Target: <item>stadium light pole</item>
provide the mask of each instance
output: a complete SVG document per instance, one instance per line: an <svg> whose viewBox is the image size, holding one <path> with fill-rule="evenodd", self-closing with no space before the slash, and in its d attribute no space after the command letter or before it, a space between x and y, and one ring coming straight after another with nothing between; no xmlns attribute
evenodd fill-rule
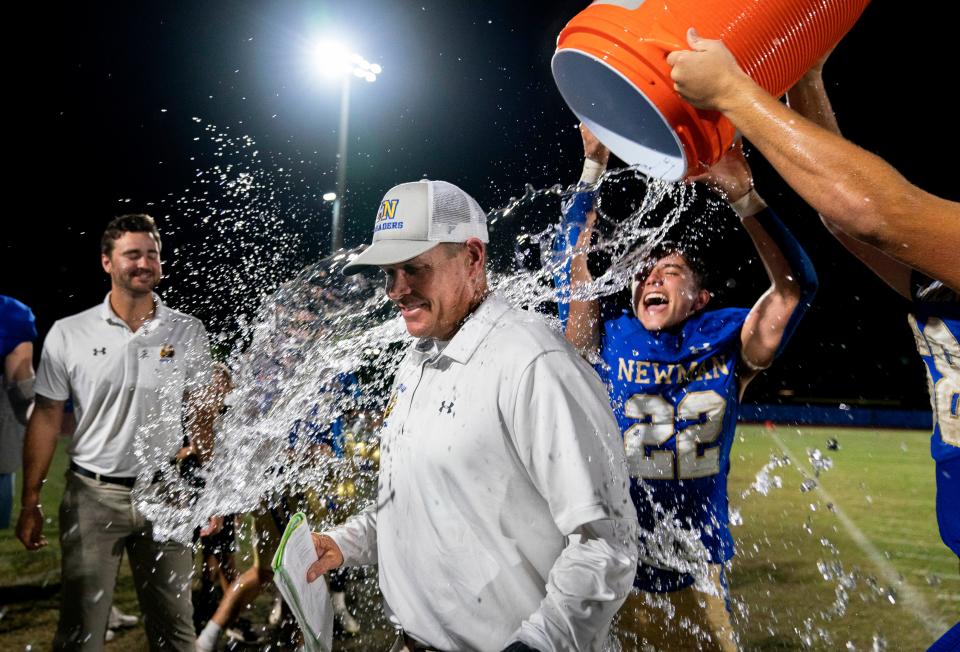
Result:
<svg viewBox="0 0 960 652"><path fill-rule="evenodd" d="M324 205L331 204L335 207L338 203L339 197L338 193L331 191L327 191L322 194L322 200ZM337 252L338 248L336 247L331 248L331 253ZM333 216L335 215L331 210L332 222L333 224Z"/></svg>
<svg viewBox="0 0 960 652"><path fill-rule="evenodd" d="M336 193L333 208L331 243L332 252L343 248L345 214L343 202L345 197L347 173L347 157L351 80L356 77L370 83L374 82L382 71L381 66L368 61L360 55L352 52L341 43L331 40L321 40L313 46L311 56L314 67L327 78L340 78L341 91L338 141Z"/></svg>

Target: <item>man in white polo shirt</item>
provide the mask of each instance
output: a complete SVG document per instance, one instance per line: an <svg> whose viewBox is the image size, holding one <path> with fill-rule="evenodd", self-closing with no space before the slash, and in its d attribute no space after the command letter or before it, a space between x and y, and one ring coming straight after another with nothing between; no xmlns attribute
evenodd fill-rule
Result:
<svg viewBox="0 0 960 652"><path fill-rule="evenodd" d="M603 386L590 366L536 315L515 308L488 290L485 268L487 234L485 214L473 199L454 185L436 180L402 184L387 192L377 215L372 246L345 267L347 275L373 265L385 271L387 296L395 302L414 340L395 378L381 433L381 467L377 502L343 526L313 537L319 558L309 569L308 581L339 565L379 564L380 586L390 620L404 632L394 649L481 650L596 650L603 644L611 620L630 589L636 556L636 517L630 503L624 453Z"/></svg>
<svg viewBox="0 0 960 652"><path fill-rule="evenodd" d="M17 528L18 538L32 551L46 545L39 495L55 449L66 399L73 398L77 426L69 445L70 467L59 516L62 551L62 601L55 650L102 650L116 577L124 548L128 554L151 649L193 650L194 642L190 588L192 557L190 548L177 543L153 541L151 523L142 518L130 498L137 476L148 483L156 471L167 468L183 442L184 406L193 406L185 418L191 424L192 444L201 458L208 457L211 441L210 418L197 399L208 384L212 366L206 332L198 319L166 307L153 290L161 279L160 237L153 219L146 215L126 215L110 222L101 241L103 269L111 276L111 291L101 305L56 322L46 337L36 380L36 404L25 435L22 507Z"/></svg>

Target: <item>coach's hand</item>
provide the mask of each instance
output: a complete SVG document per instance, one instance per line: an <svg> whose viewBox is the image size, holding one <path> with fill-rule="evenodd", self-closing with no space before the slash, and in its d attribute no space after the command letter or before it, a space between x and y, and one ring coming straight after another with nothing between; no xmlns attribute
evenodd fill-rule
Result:
<svg viewBox="0 0 960 652"><path fill-rule="evenodd" d="M326 535L312 532L311 536L317 553L318 559L309 566L307 572L307 581L312 582L327 572L341 566L344 561L343 554L333 539Z"/></svg>
<svg viewBox="0 0 960 652"><path fill-rule="evenodd" d="M40 505L36 505L31 507L22 507L19 516L16 529L17 537L28 550L37 550L47 545L49 541L42 535L44 516Z"/></svg>

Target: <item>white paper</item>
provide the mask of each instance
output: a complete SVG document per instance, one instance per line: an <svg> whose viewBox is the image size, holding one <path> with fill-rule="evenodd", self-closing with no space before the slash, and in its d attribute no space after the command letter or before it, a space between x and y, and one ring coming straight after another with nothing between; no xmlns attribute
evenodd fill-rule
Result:
<svg viewBox="0 0 960 652"><path fill-rule="evenodd" d="M306 579L307 568L318 558L311 536L309 524L304 520L301 525L291 532L284 547L281 566L276 573L275 582L288 605L294 613L304 633L304 641L308 650L318 650L322 652L330 652L332 648L333 622L333 608L325 579L321 577L309 584Z"/></svg>

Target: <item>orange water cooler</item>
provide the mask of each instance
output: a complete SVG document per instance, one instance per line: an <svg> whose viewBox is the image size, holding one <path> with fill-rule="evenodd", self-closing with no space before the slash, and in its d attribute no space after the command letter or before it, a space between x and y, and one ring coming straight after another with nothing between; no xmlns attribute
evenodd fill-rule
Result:
<svg viewBox="0 0 960 652"><path fill-rule="evenodd" d="M649 174L672 182L699 172L720 158L736 137L732 124L715 112L698 110L682 100L674 90L666 57L672 50L689 49L685 39L688 28L694 27L703 38L723 40L745 72L769 93L779 97L848 32L868 4L866 0L642 0L598 0L574 17L560 33L551 68L559 91L574 113L619 157Z"/></svg>

